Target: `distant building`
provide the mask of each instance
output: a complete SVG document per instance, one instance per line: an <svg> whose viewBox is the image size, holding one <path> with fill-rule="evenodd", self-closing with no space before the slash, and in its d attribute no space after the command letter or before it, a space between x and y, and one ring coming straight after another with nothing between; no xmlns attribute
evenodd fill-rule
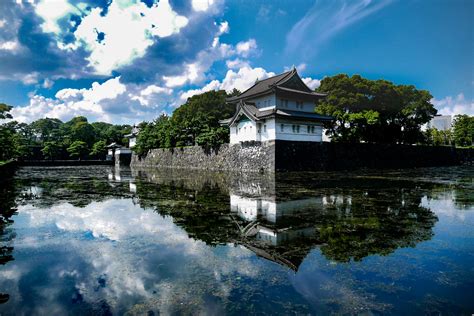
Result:
<svg viewBox="0 0 474 316"><path fill-rule="evenodd" d="M452 126L452 119L451 115L440 115L432 118L430 122L428 124L428 128L436 128L437 130L444 131L449 130Z"/></svg>
<svg viewBox="0 0 474 316"><path fill-rule="evenodd" d="M130 134L127 134L123 136L129 139L129 148L135 147L137 138L139 131L139 130L138 126L134 125Z"/></svg>
<svg viewBox="0 0 474 316"><path fill-rule="evenodd" d="M332 120L332 117L316 114L314 110L316 101L327 95L312 91L302 80L294 67L292 70L257 82L251 87L239 95L227 99L227 103L236 104L236 111L233 117L219 122L223 125L230 126L230 143L235 144L248 141L265 141L280 140L322 142L322 126L323 122Z"/></svg>

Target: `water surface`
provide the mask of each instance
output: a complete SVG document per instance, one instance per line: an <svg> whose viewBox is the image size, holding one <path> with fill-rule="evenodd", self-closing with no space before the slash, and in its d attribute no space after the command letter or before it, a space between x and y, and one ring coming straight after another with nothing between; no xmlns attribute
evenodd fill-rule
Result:
<svg viewBox="0 0 474 316"><path fill-rule="evenodd" d="M98 167L77 167L21 168L14 178L0 185L0 264L0 314L60 314L249 314L472 314L474 307L472 296L474 285L474 167L340 173L284 173L276 175L206 173L194 171L139 170L102 166Z"/></svg>

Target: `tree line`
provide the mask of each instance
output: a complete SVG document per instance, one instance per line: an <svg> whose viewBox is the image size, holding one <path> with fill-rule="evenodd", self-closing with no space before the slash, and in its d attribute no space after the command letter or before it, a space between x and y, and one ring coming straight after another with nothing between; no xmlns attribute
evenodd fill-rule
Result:
<svg viewBox="0 0 474 316"><path fill-rule="evenodd" d="M230 117L234 114L235 106L226 103L226 98L232 96L240 94L238 90L234 89L229 95L225 90L215 91L211 91L190 97L186 102L175 110L171 116L163 114L152 122L144 122L139 125L140 132L139 132L136 146L133 148L136 153L140 155L146 154L150 149L157 148L168 148L198 145L207 148L217 147L221 144L229 142L229 128L224 126L220 126L219 121Z"/></svg>
<svg viewBox="0 0 474 316"><path fill-rule="evenodd" d="M428 91L418 89L411 85L397 85L387 80L370 80L357 75L351 76L341 74L324 78L316 91L328 96L315 104L315 112L334 117L333 121L325 123L326 132L333 142L356 142L441 145L472 146L474 138L474 117L466 115L459 115L455 117L452 130L440 131L433 129L423 130L423 126L438 113L431 102L432 96ZM0 144L2 148L0 160L41 158L46 159L101 159L105 156L107 144L114 142L120 145L127 145L127 140L123 136L131 132L131 125L116 125L100 122L89 123L85 117L80 116L65 123L57 119L44 118L28 124L11 121L0 125ZM226 103L226 98L240 94L235 88L230 94L223 90L206 92L191 97L170 115L162 114L151 122L142 122L139 126L140 130L134 150L138 155L144 155L152 148L170 148L197 145L207 148L213 148L229 141L229 128L219 125L219 120L231 117L234 113L235 106ZM0 104L0 119L12 119L9 113L11 107L5 104Z"/></svg>
<svg viewBox="0 0 474 316"><path fill-rule="evenodd" d="M57 160L62 159L105 159L107 149L106 146L113 142L124 146L128 144L128 139L123 136L131 132L131 125L117 125L101 122L97 122L89 123L86 117L80 116L75 117L69 121L65 122L54 118L45 118L39 119L29 124L14 121L12 115L9 113L12 107L5 104L0 104L0 119L9 119L9 121L0 125L0 161L4 161L12 159L24 160L39 159Z"/></svg>
<svg viewBox="0 0 474 316"><path fill-rule="evenodd" d="M327 134L335 142L357 142L442 145L472 146L474 138L474 117L466 115L459 115L455 117L452 129L448 131L439 131L432 128L425 131L422 127L436 115L437 111L431 102L432 96L428 91L416 89L413 85L397 85L387 80L370 80L357 75L351 76L341 74L324 78L316 91L329 94L316 104L316 112L334 117L334 121L326 123Z"/></svg>

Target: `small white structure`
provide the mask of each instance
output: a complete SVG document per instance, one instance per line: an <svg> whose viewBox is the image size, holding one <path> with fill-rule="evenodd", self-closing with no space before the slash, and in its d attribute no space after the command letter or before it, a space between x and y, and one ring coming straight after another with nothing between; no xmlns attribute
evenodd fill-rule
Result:
<svg viewBox="0 0 474 316"><path fill-rule="evenodd" d="M130 134L125 135L123 136L129 139L129 148L133 148L136 144L137 137L139 132L139 128L135 125L134 125Z"/></svg>
<svg viewBox="0 0 474 316"><path fill-rule="evenodd" d="M451 115L440 115L432 118L428 124L428 128L434 128L440 131L445 131L451 129L452 125L452 119Z"/></svg>
<svg viewBox="0 0 474 316"><path fill-rule="evenodd" d="M247 141L265 141L280 140L322 142L322 123L333 118L314 113L315 102L327 95L313 92L302 80L294 67L292 70L264 80L258 81L251 87L239 95L227 99L228 103L236 104L236 112L232 118L220 121L221 125L227 125L230 129L230 143L235 144Z"/></svg>

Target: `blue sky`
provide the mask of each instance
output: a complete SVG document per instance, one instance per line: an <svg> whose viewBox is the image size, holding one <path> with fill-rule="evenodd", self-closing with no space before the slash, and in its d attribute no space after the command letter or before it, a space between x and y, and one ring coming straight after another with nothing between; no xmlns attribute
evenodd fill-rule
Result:
<svg viewBox="0 0 474 316"><path fill-rule="evenodd" d="M441 114L474 114L474 1L466 0L322 0L310 1L176 0L147 1L131 0L0 0L0 101L14 106L13 115L18 120L27 122L46 116L67 120L77 115L84 115L92 121L107 121L115 123L134 123L144 120L151 120L163 112L170 113L193 94L214 89L245 89L255 81L283 71L294 65L310 87L317 87L322 78L340 73L360 74L371 79L386 79L401 84L411 84L430 91L434 98L433 102Z"/></svg>

